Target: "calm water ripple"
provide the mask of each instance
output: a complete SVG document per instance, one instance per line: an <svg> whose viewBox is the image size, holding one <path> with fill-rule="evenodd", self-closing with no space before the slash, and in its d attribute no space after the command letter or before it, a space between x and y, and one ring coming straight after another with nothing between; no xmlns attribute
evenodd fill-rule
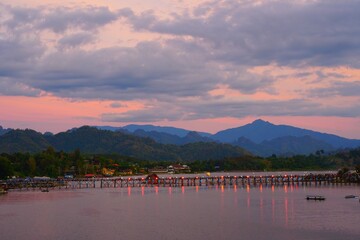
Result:
<svg viewBox="0 0 360 240"><path fill-rule="evenodd" d="M358 199L345 199L344 196L349 194L360 195L359 185L299 185L271 186L251 186L172 187L156 187L105 189L57 190L46 193L38 192L13 192L0 196L0 228L2 240L55 239L99 239L103 240L112 239L233 239L324 239L328 240L347 239L360 239L360 229L357 225L360 221L360 204ZM306 201L305 196L309 194L325 195L326 201Z"/></svg>

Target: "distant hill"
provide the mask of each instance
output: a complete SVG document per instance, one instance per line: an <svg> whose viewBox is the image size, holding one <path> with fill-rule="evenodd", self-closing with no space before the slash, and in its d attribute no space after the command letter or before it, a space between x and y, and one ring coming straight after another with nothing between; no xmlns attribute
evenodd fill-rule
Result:
<svg viewBox="0 0 360 240"><path fill-rule="evenodd" d="M232 143L236 141L241 137L245 137L255 143L259 144L265 141L269 141L277 138L286 137L300 137L309 136L314 139L320 141L324 142L330 145L335 149L342 148L352 148L360 146L360 140L356 140L344 138L331 134L322 133L313 131L290 126L284 125L275 125L271 123L261 120L257 120L241 127L224 130L219 132L212 136L212 138L221 142Z"/></svg>
<svg viewBox="0 0 360 240"><path fill-rule="evenodd" d="M205 148L209 146L217 147L221 146L227 150L221 150L224 156L239 154L239 151L245 153L244 149L255 155L264 156L268 156L274 154L283 156L314 153L319 150L323 150L327 152L342 149L360 147L360 140L349 139L330 134L313 131L286 125L276 125L259 119L249 124L236 128L229 129L221 131L213 135L209 133L189 131L185 129L170 127L162 127L150 125L128 125L124 127L119 127L103 126L74 128L62 133L56 134L47 133L42 136L43 140L35 141L27 134L23 134L19 141L13 140L1 141L2 137L6 136L11 130L0 128L0 151L13 152L19 149L26 148L30 151L37 151L45 146L50 145L58 150L71 151L78 148L85 152L95 153L116 153L131 156L138 158L159 160L172 159L193 159L184 156L187 149L182 147L189 144L194 144ZM196 148L193 157L203 150ZM225 144L233 145L234 148L230 148ZM208 158L212 157L217 154L213 153ZM198 145L195 143L204 143L204 145ZM235 147L242 147L241 151ZM26 147L21 145L26 143Z"/></svg>
<svg viewBox="0 0 360 240"><path fill-rule="evenodd" d="M165 144L160 144L149 138L144 138L124 133L119 131L115 132L107 130L100 130L93 127L86 126L53 135L49 134L44 135L32 130L14 130L0 136L0 152L8 153L21 152L39 152L50 146L59 151L71 152L77 149L84 153L97 154L111 154L115 153L140 159L157 161L161 160L178 161L208 160L209 159L222 159L226 157L231 157L242 156L249 153L239 147L227 144L211 143L204 142L200 143L191 143L180 146Z"/></svg>
<svg viewBox="0 0 360 240"><path fill-rule="evenodd" d="M165 126L165 127L161 126L147 125L140 125L133 124L122 127L101 126L96 126L96 128L103 130L118 131L125 130L131 133L133 133L139 130L142 130L146 132L153 132L164 133L177 136L182 138L189 134L189 133L193 131L180 128L170 127ZM210 133L202 132L196 132L201 136L206 137L210 137L211 135Z"/></svg>
<svg viewBox="0 0 360 240"><path fill-rule="evenodd" d="M152 131L145 131L141 129L139 129L135 131L134 130L133 134L140 137L148 137L154 140L159 143L166 144L182 145L190 143L201 142L214 142L214 140L210 138L202 136L199 133L195 132L188 132L184 137L180 137L176 135L166 133L162 132Z"/></svg>
<svg viewBox="0 0 360 240"><path fill-rule="evenodd" d="M360 146L360 140L349 139L330 134L308 130L286 125L276 125L259 119L251 123L237 128L228 129L221 131L213 135L209 133L196 133L184 129L168 127L159 127L151 125L129 125L122 128L106 127L97 127L103 129L107 129L113 131L123 131L141 137L147 137L152 139L159 143L180 145L197 142L212 142L226 143L244 148L256 155L262 156L266 156L274 154L281 155L285 155L308 154L313 153L319 150L329 151L346 148L354 148Z"/></svg>
<svg viewBox="0 0 360 240"><path fill-rule="evenodd" d="M12 130L0 136L0 152L3 153L29 152L33 153L35 152L39 152L46 149L51 144L46 140L42 134L30 129L25 130Z"/></svg>
<svg viewBox="0 0 360 240"><path fill-rule="evenodd" d="M8 132L12 130L13 129L4 129L1 125L0 127L0 136L3 135Z"/></svg>
<svg viewBox="0 0 360 240"><path fill-rule="evenodd" d="M270 156L274 154L280 156L289 156L302 154L303 155L307 155L311 153L315 153L317 151L322 150L326 152L334 151L334 148L329 144L319 140L317 140L309 136L296 137L290 136L284 136L286 137L281 137L270 140L266 140L258 144L255 143L243 137L240 138L232 144L239 146L247 150L256 155L266 157Z"/></svg>

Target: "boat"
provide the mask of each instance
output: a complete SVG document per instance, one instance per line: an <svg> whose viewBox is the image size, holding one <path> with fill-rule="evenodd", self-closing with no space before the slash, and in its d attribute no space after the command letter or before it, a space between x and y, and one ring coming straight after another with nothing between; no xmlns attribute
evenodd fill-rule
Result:
<svg viewBox="0 0 360 240"><path fill-rule="evenodd" d="M346 195L345 198L348 199L355 198L359 198L359 196L353 195Z"/></svg>
<svg viewBox="0 0 360 240"><path fill-rule="evenodd" d="M319 201L324 200L327 199L323 196L319 195L307 195L306 198L306 200L321 200Z"/></svg>

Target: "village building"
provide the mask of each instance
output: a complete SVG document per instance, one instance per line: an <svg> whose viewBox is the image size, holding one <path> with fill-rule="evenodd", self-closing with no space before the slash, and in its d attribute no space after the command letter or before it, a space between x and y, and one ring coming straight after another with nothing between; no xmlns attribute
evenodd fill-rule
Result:
<svg viewBox="0 0 360 240"><path fill-rule="evenodd" d="M191 168L187 165L173 164L175 165L172 165L168 166L168 173L189 173L191 172Z"/></svg>

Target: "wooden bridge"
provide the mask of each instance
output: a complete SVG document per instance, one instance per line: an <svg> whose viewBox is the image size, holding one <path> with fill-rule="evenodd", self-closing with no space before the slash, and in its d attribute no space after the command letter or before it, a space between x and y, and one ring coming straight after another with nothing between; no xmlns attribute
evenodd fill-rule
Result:
<svg viewBox="0 0 360 240"><path fill-rule="evenodd" d="M34 180L30 181L20 180L11 180L0 182L3 188L11 191L16 190L26 191L27 190L36 190L47 191L50 189L73 189L96 188L112 188L135 187L166 187L205 186L220 185L224 186L241 185L251 185L255 186L260 184L264 185L307 184L323 184L346 183L335 174L311 174L303 176L298 175L258 176L218 176L172 177L156 177L152 178L140 177L125 177L103 178L88 178L66 179Z"/></svg>

